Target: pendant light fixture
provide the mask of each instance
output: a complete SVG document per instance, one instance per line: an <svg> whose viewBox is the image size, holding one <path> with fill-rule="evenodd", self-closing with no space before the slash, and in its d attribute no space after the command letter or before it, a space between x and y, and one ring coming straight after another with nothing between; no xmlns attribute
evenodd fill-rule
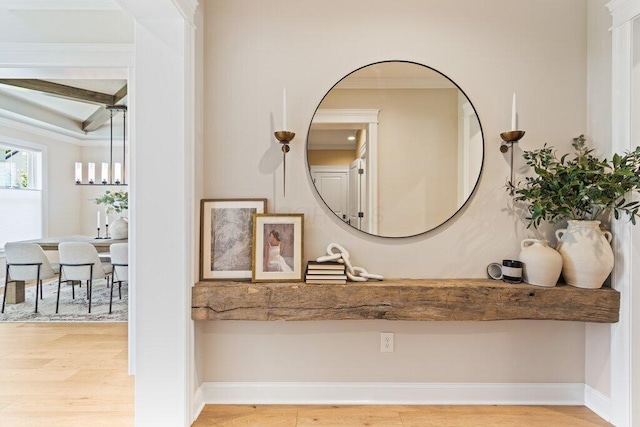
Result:
<svg viewBox="0 0 640 427"><path fill-rule="evenodd" d="M101 165L101 180L96 184L95 167L95 163L89 162L87 167L88 175L88 183L82 183L82 163L78 162L75 163L75 181L76 185L114 185L122 186L127 185L125 180L126 172L126 120L127 106L123 105L114 105L105 107L110 113L110 140L109 163L103 162ZM113 158L113 116L119 112L123 112L122 155L122 163L118 162L114 163Z"/></svg>

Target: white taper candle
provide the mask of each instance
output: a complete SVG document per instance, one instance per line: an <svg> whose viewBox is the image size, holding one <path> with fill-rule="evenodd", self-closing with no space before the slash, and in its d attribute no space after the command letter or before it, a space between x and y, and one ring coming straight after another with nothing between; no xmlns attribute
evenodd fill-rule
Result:
<svg viewBox="0 0 640 427"><path fill-rule="evenodd" d="M109 181L109 173L108 169L109 167L108 163L103 162L101 168L101 172L102 182L104 183L108 183Z"/></svg>
<svg viewBox="0 0 640 427"><path fill-rule="evenodd" d="M95 180L95 163L88 163L88 179L90 183L93 183Z"/></svg>
<svg viewBox="0 0 640 427"><path fill-rule="evenodd" d="M516 93L513 93L512 106L511 131L512 130L518 130L517 125L517 116L516 97Z"/></svg>
<svg viewBox="0 0 640 427"><path fill-rule="evenodd" d="M114 162L114 180L117 184L118 183L122 182L122 171L121 164L116 162L115 164Z"/></svg>
<svg viewBox="0 0 640 427"><path fill-rule="evenodd" d="M82 181L82 163L78 162L76 162L75 165L75 180L78 184L79 183Z"/></svg>
<svg viewBox="0 0 640 427"><path fill-rule="evenodd" d="M287 130L287 104L286 93L286 89L283 89L283 124L282 131Z"/></svg>

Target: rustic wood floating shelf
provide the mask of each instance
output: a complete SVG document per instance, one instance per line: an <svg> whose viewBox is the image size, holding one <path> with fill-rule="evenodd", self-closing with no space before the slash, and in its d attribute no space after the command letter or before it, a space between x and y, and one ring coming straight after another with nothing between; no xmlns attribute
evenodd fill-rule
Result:
<svg viewBox="0 0 640 427"><path fill-rule="evenodd" d="M239 320L270 321L277 320L300 321L323 320L357 320L376 319L422 321L480 321L524 319L578 321L582 322L615 323L619 318L620 293L610 288L594 289L582 289L565 285L547 288L523 284L511 284L485 279L394 279L381 282L350 282L345 285L310 285L300 282L274 283L255 283L226 281L197 283L192 289L192 320Z"/></svg>

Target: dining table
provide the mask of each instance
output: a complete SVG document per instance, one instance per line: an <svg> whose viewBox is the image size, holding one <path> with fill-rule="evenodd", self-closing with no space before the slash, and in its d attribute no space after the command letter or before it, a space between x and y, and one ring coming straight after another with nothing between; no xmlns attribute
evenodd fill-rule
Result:
<svg viewBox="0 0 640 427"><path fill-rule="evenodd" d="M51 237L21 241L25 243L35 243L42 247L43 251L58 251L58 245L62 242L87 242L93 245L99 254L107 254L110 249L110 245L116 243L127 243L129 239L98 238L94 236L72 235L71 236ZM12 304L21 303L25 301L25 281L16 281L7 283L7 289L6 304Z"/></svg>

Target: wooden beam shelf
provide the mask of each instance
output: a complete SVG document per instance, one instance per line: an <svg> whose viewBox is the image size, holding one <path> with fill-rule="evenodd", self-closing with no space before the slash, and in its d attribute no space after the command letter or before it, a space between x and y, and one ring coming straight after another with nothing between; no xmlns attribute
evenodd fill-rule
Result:
<svg viewBox="0 0 640 427"><path fill-rule="evenodd" d="M270 321L277 320L300 321L323 320L355 320L376 319L422 321L483 321L524 319L578 321L582 322L615 323L619 318L620 293L610 288L592 289L582 289L561 284L551 289L524 284L510 284L487 279L393 279L380 282L350 282L345 285L309 285L302 282L272 283L257 283L222 281L197 283L192 289L192 320L245 320Z"/></svg>

